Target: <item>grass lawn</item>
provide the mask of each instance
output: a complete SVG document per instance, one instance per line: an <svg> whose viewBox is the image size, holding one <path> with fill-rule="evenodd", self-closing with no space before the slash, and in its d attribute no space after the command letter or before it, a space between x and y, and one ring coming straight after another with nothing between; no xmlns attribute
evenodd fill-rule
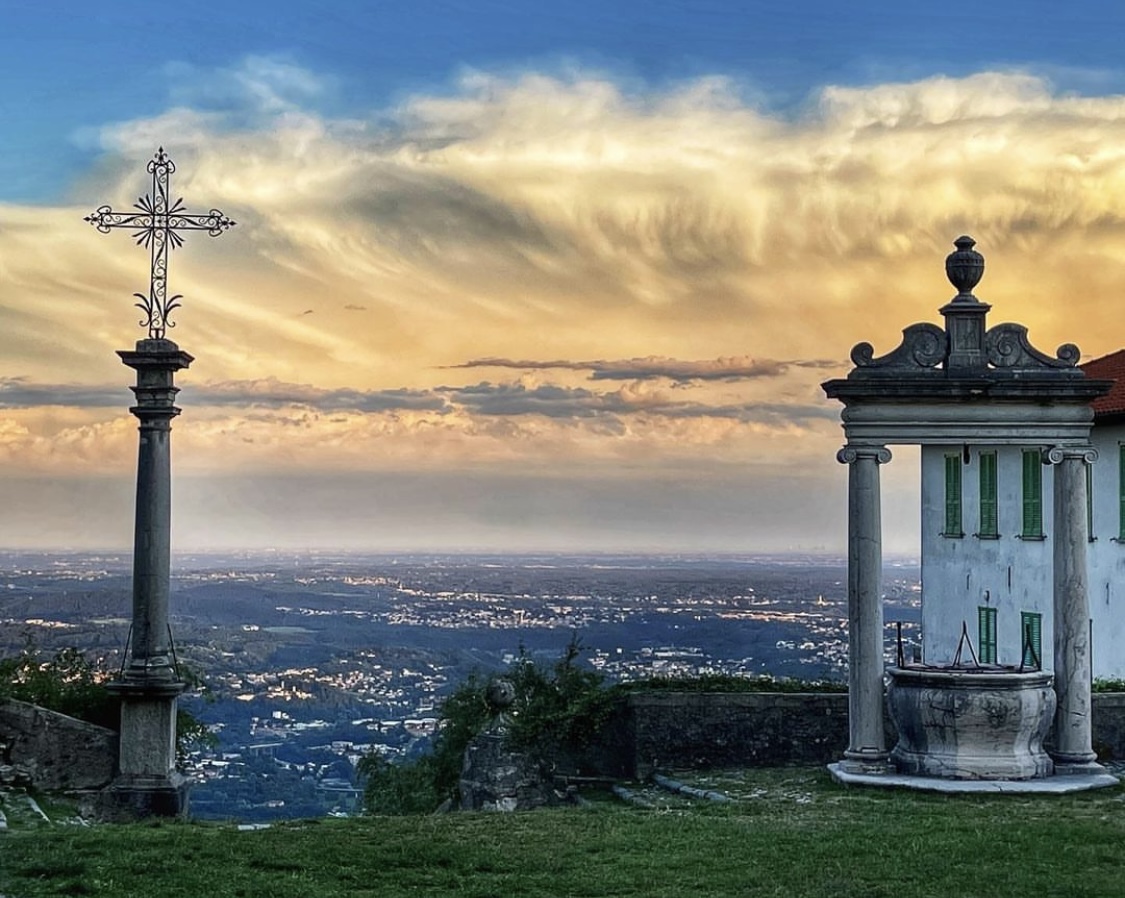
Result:
<svg viewBox="0 0 1125 898"><path fill-rule="evenodd" d="M285 896L553 896L822 896L828 898L934 898L1032 895L1038 897L1125 896L1125 792L1120 787L1068 797L950 796L839 787L820 770L752 770L737 779L721 778L710 787L727 788L737 800L726 805L673 799L651 811L599 800L590 806L505 815L456 813L442 816L302 821L244 833L225 825L164 822L123 826L45 826L0 833L0 895L10 898L58 895L151 896Z"/></svg>

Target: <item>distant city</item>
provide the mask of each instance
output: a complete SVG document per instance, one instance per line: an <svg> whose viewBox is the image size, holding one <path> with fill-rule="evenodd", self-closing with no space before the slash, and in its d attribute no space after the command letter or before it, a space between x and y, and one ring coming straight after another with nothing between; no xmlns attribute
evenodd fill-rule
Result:
<svg viewBox="0 0 1125 898"><path fill-rule="evenodd" d="M374 556L276 553L178 556L173 565L171 622L177 659L205 681L208 693L181 700L217 734L217 747L192 753L189 772L197 782L190 801L193 816L253 821L353 812L360 792L353 770L363 754L375 751L394 759L424 751L435 730L442 696L471 673L502 671L523 651L547 665L559 658L574 633L582 641L582 659L613 682L660 676L719 674L845 680L847 655L846 565L838 558L811 556ZM15 654L29 642L46 652L76 646L110 672L119 669L128 632L131 575L129 554L0 554L0 655ZM918 643L919 589L917 560L888 561L885 578L888 655L896 651L898 630L908 653Z"/></svg>

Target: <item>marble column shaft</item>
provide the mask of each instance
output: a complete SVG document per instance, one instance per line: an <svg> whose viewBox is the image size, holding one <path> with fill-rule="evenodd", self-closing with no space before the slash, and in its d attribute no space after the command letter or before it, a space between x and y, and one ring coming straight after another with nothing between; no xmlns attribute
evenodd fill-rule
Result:
<svg viewBox="0 0 1125 898"><path fill-rule="evenodd" d="M1097 459L1096 451L1088 447L1056 447L1047 453L1045 460L1054 466L1053 499L1053 608L1055 689L1057 697L1054 756L1057 772L1064 773L1067 765L1085 770L1097 760L1092 748L1091 707L1091 657L1087 559L1088 550L1086 465Z"/></svg>
<svg viewBox="0 0 1125 898"><path fill-rule="evenodd" d="M848 536L849 680L849 744L843 763L848 766L866 768L885 766L888 755L885 743L883 681L884 671L880 479L879 465L889 462L892 454L883 446L849 446L839 450L838 460L849 465Z"/></svg>

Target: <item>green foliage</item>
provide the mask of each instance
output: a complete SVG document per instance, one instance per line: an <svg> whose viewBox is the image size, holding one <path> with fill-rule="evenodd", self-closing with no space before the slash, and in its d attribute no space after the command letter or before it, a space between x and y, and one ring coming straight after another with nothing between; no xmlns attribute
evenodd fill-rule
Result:
<svg viewBox="0 0 1125 898"><path fill-rule="evenodd" d="M1092 685L1092 692L1113 693L1125 692L1125 679L1117 678L1094 678Z"/></svg>
<svg viewBox="0 0 1125 898"><path fill-rule="evenodd" d="M573 635L562 656L548 671L542 668L522 650L506 677L513 682L516 697L511 712L510 737L514 745L532 752L547 766L554 766L562 762L573 762L591 744L610 716L615 699L613 691L604 688L604 675L577 664L582 648L577 636Z"/></svg>
<svg viewBox="0 0 1125 898"><path fill-rule="evenodd" d="M403 815L432 813L447 796L436 788L439 780L436 754L425 755L408 763L393 764L377 753L372 752L360 760L357 771L367 779L364 795L365 808L370 813L382 815Z"/></svg>
<svg viewBox="0 0 1125 898"><path fill-rule="evenodd" d="M550 670L540 667L523 648L505 676L515 687L515 700L509 711L509 737L513 745L532 754L546 768L573 761L597 734L608 717L614 698L603 687L603 676L578 665L582 645L573 636L562 657ZM441 706L439 729L430 754L394 765L375 752L360 760L357 770L366 779L364 801L369 814L406 814L433 811L444 799L456 800L464 753L470 741L487 726L492 716L486 697L490 679L474 673L449 695Z"/></svg>
<svg viewBox="0 0 1125 898"><path fill-rule="evenodd" d="M100 682L105 678L101 669L76 648L63 648L52 657L47 657L29 639L21 652L13 657L0 659L0 696L36 704L42 707L113 729L118 727L119 707L116 699L105 690Z"/></svg>
<svg viewBox="0 0 1125 898"><path fill-rule="evenodd" d="M9 698L29 703L114 730L120 727L120 701L105 689L104 683L111 677L103 666L90 660L83 652L73 647L62 648L53 656L48 656L29 638L18 655L0 659L0 698ZM177 765L183 767L192 748L217 745L217 737L190 711L177 708ZM180 676L188 685L188 689L207 695L207 687L192 670L181 667Z"/></svg>

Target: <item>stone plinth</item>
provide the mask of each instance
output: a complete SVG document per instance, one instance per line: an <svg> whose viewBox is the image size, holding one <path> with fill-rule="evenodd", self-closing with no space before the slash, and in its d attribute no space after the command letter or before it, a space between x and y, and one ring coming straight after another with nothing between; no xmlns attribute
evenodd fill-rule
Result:
<svg viewBox="0 0 1125 898"><path fill-rule="evenodd" d="M471 741L466 750L460 783L461 807L465 810L506 811L527 810L555 803L554 789L545 780L536 761L524 753L509 748L503 727L490 728Z"/></svg>
<svg viewBox="0 0 1125 898"><path fill-rule="evenodd" d="M890 758L899 773L957 779L1022 780L1053 775L1054 766L1042 745L1053 720L1055 701L1051 674L1042 671L1020 672L1011 669L889 668L888 708L900 736Z"/></svg>

